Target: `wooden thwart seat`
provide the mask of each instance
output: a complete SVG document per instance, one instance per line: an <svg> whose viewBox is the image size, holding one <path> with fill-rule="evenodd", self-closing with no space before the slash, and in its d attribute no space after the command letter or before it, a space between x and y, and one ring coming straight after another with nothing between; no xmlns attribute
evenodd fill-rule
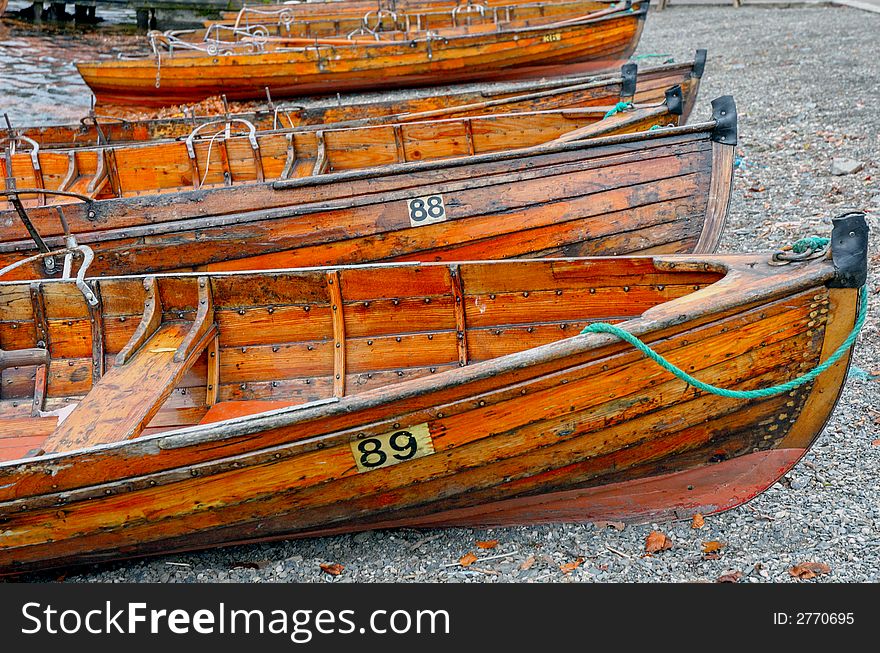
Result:
<svg viewBox="0 0 880 653"><path fill-rule="evenodd" d="M155 278L149 277L143 282L147 294L144 313L140 324L126 346L117 356L115 365L98 381L92 390L44 443L45 452L67 451L134 438L140 435L183 376L216 335L212 303L206 279L199 279L199 306L194 321L176 320L164 322Z"/></svg>

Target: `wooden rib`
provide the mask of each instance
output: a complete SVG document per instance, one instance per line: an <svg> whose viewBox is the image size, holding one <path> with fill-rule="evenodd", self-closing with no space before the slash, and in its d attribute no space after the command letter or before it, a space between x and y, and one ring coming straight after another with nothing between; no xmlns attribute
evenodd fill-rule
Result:
<svg viewBox="0 0 880 653"><path fill-rule="evenodd" d="M66 191L74 184L79 174L75 151L70 151L68 154L68 166L67 171L59 187L59 190Z"/></svg>
<svg viewBox="0 0 880 653"><path fill-rule="evenodd" d="M195 144L193 144L192 154L187 150L190 161L190 165L192 177L192 186L196 191L201 187L201 174L198 162L198 154L195 148Z"/></svg>
<svg viewBox="0 0 880 653"><path fill-rule="evenodd" d="M288 179L292 177L295 168L297 157L296 145L293 132L286 135L287 144L288 143L285 163L280 178L283 179Z"/></svg>
<svg viewBox="0 0 880 653"><path fill-rule="evenodd" d="M736 146L712 142L712 161L708 203L703 228L698 241L693 250L694 253L712 253L717 248L728 213L732 188Z"/></svg>
<svg viewBox="0 0 880 653"><path fill-rule="evenodd" d="M94 281L89 284L92 291L98 303L94 306L87 303L89 316L91 335L92 357L92 381L94 385L104 375L105 357L104 316L99 281Z"/></svg>
<svg viewBox="0 0 880 653"><path fill-rule="evenodd" d="M473 126L471 118L464 119L464 123L468 153L470 155L474 155L476 152L474 142Z"/></svg>
<svg viewBox="0 0 880 653"><path fill-rule="evenodd" d="M197 311L192 327L174 354L173 361L179 363L188 358L193 352L194 346L202 341L204 335L214 323L214 311L212 294L209 280L205 277L198 277L198 299L199 303Z"/></svg>
<svg viewBox="0 0 880 653"><path fill-rule="evenodd" d="M97 156L96 171L94 176L87 186L86 192L89 196L94 197L100 192L103 187L108 181L108 172L106 164L105 148L102 148L96 151Z"/></svg>
<svg viewBox="0 0 880 653"><path fill-rule="evenodd" d="M265 181L262 153L258 139L256 148L251 147L254 162L256 179L259 183Z"/></svg>
<svg viewBox="0 0 880 653"><path fill-rule="evenodd" d="M327 156L327 150L323 130L316 130L315 135L317 146L317 155L311 175L323 175L329 169L329 162Z"/></svg>
<svg viewBox="0 0 880 653"><path fill-rule="evenodd" d="M32 166L35 183L35 188L45 189L45 183L43 173L38 154L33 160L33 165ZM38 195L38 201L41 206L46 204L46 195L42 193Z"/></svg>
<svg viewBox="0 0 880 653"><path fill-rule="evenodd" d="M334 348L334 375L333 392L335 397L343 397L345 393L346 369L346 341L343 308L343 300L341 292L339 272L334 270L326 273L326 278L332 313L332 325Z"/></svg>
<svg viewBox="0 0 880 653"><path fill-rule="evenodd" d="M124 365L151 336L158 328L162 318L162 308L156 278L152 276L143 278L143 287L145 291L144 309L141 320L136 330L125 346L117 355L115 361L116 366Z"/></svg>
<svg viewBox="0 0 880 653"><path fill-rule="evenodd" d="M32 403L31 416L34 417L38 416L43 409L47 392L48 380L48 368L46 364L42 364L37 367L35 372L34 391Z"/></svg>
<svg viewBox="0 0 880 653"><path fill-rule="evenodd" d="M124 192L121 182L118 165L116 159L116 148L110 147L105 150L106 165L109 176L109 183L114 196L122 196Z"/></svg>
<svg viewBox="0 0 880 653"><path fill-rule="evenodd" d="M454 309L456 328L456 336L459 365L464 366L468 364L468 336L467 329L465 300L463 290L463 285L460 272L460 267L457 263L449 266L449 273L451 290L454 302Z"/></svg>
<svg viewBox="0 0 880 653"><path fill-rule="evenodd" d="M232 184L232 173L229 160L228 138L224 137L220 139L221 141L221 145L218 149L221 162L223 181L224 185L231 186ZM211 164L209 159L206 163L206 168Z"/></svg>
<svg viewBox="0 0 880 653"><path fill-rule="evenodd" d="M30 298L35 330L36 346L49 350L49 328L48 324L43 286L42 282L32 282L29 287Z"/></svg>
<svg viewBox="0 0 880 653"><path fill-rule="evenodd" d="M399 123L395 123L392 127L398 162L407 162L407 156L403 141L402 132L402 127Z"/></svg>
<svg viewBox="0 0 880 653"><path fill-rule="evenodd" d="M219 335L217 335L211 341L208 346L208 357L207 362L208 366L207 370L206 401L206 406L212 406L217 402L220 380L219 368L220 362Z"/></svg>

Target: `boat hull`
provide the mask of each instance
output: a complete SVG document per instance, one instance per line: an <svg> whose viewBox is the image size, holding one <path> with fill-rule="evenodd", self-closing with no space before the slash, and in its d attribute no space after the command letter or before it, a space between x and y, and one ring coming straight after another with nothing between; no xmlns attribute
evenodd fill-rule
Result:
<svg viewBox="0 0 880 653"><path fill-rule="evenodd" d="M400 526L500 525L610 518L639 522L729 509L752 498L789 469L812 444L832 412L848 369L845 356L813 382L781 394L747 400L706 395L674 378L628 346L606 336L565 337L589 321L627 312L639 315L622 323L675 363L708 383L744 390L776 385L818 365L849 336L858 310L858 290L833 287L838 277L830 261L815 261L779 270L756 257L674 257L532 261L438 265L346 268L146 279L163 303L160 330L188 323L196 287L213 313L217 331L220 387L213 403L204 404L205 377L197 374L154 415L154 425L127 442L115 441L133 419L125 409L97 411L103 386L117 388L125 367L114 366L43 443L48 455L0 464L0 516L4 521L0 566L4 573L242 542ZM126 323L138 304L137 277L101 280L105 325ZM296 333L314 344L324 328L341 347L327 347L330 375L315 375L304 350L279 343ZM53 332L78 291L72 284L45 284L47 316ZM29 409L22 399L3 403L0 424L51 425L52 417L13 417ZM71 390L63 357L48 376L49 409ZM0 325L26 327L27 308L19 301L5 301ZM4 301L29 292L27 284L2 284ZM311 311L285 305L310 287ZM134 356L151 358L165 355L148 342ZM175 419L198 419L198 425L169 431ZM113 355L122 339L115 335L105 353ZM390 450L401 452L399 460L387 465ZM56 339L53 360L66 345ZM316 301L322 284L328 299ZM384 446L382 461L370 458ZM90 419L96 428L79 430Z"/></svg>
<svg viewBox="0 0 880 653"><path fill-rule="evenodd" d="M616 12L579 22L469 35L437 40L420 39L386 44L366 41L360 44L315 46L314 51L299 47L290 52L271 50L263 53L216 56L184 55L163 59L159 68L153 59L77 64L78 70L100 103L158 106L191 102L222 94L231 99L260 99L268 88L276 98L381 88L445 84L463 81L513 79L611 70L625 62L635 49L643 27L646 7L630 12Z"/></svg>
<svg viewBox="0 0 880 653"><path fill-rule="evenodd" d="M390 165L372 170L355 170L281 182L66 205L65 218L73 234L96 253L88 274L101 275L183 270L262 269L389 260L470 260L520 257L702 252L715 249L728 210L734 159L734 145L713 140L713 122L690 126L441 161ZM14 211L0 213L0 265L13 264L36 249ZM51 247L64 245L54 206L28 209L32 220ZM431 199L444 207L438 220L425 222L411 202ZM14 268L6 278L38 278L47 274L40 263Z"/></svg>
<svg viewBox="0 0 880 653"><path fill-rule="evenodd" d="M393 122L409 120L408 115L437 111L439 117L458 117L482 112L539 111L572 107L614 105L621 97L621 76L607 75L507 84L449 86L436 95L400 94L387 100L366 101L356 97L334 98L310 103L308 107L265 108L229 114L231 118L250 121L260 131L360 120ZM99 146L103 143L121 143L186 137L201 124L218 119L218 114L188 118L168 118L145 120L118 119L111 116L96 116L101 132L90 117L76 124L15 128L12 133L32 139L43 149ZM638 104L655 104L663 101L665 90L677 85L682 87L684 94L682 122L687 122L696 99L706 55L698 53L698 58L690 63L661 65L639 71L633 101ZM582 88L573 94L548 92L566 88ZM492 103L484 109L478 105ZM470 111L466 105L477 105ZM399 120L388 120L395 115ZM522 101L513 101L519 95Z"/></svg>

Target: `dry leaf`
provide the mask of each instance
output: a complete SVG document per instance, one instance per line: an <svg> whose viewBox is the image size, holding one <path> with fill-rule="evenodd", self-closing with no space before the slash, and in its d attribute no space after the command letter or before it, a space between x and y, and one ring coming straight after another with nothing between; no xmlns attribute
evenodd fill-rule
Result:
<svg viewBox="0 0 880 653"><path fill-rule="evenodd" d="M729 570L717 578L715 582L722 583L734 583L739 582L743 575L740 571Z"/></svg>
<svg viewBox="0 0 880 653"><path fill-rule="evenodd" d="M485 541L477 541L476 544L478 548L483 549L494 549L498 544L498 540L489 540Z"/></svg>
<svg viewBox="0 0 880 653"><path fill-rule="evenodd" d="M645 540L645 552L651 554L672 548L672 541L663 533L659 531L651 531Z"/></svg>
<svg viewBox="0 0 880 653"><path fill-rule="evenodd" d="M811 579L821 575L830 573L831 571L830 567L825 563L813 562L805 562L791 568L789 573L793 576L800 579Z"/></svg>
<svg viewBox="0 0 880 653"><path fill-rule="evenodd" d="M872 446L878 447L879 445L880 447L880 439L876 439L872 441Z"/></svg>
<svg viewBox="0 0 880 653"><path fill-rule="evenodd" d="M151 353L165 353L176 352L177 350L176 348L168 347L161 347L159 348L150 349L149 352Z"/></svg>
<svg viewBox="0 0 880 653"><path fill-rule="evenodd" d="M703 553L711 553L716 552L720 550L726 546L726 544L722 542L716 541L706 541L702 543L702 549Z"/></svg>
<svg viewBox="0 0 880 653"><path fill-rule="evenodd" d="M535 556L530 556L519 565L519 570L525 571L531 568L535 564L536 560Z"/></svg>
<svg viewBox="0 0 880 653"><path fill-rule="evenodd" d="M584 561L584 557L578 557L577 559L571 562L564 564L560 566L560 570L565 574L569 574L581 565Z"/></svg>
<svg viewBox="0 0 880 653"><path fill-rule="evenodd" d="M696 513L693 517L691 527L694 529L699 529L703 527L705 523L704 518L700 513Z"/></svg>
<svg viewBox="0 0 880 653"><path fill-rule="evenodd" d="M471 552L469 552L463 556L459 560L459 564L464 567L468 567L478 560L477 556Z"/></svg>
<svg viewBox="0 0 880 653"><path fill-rule="evenodd" d="M341 564L337 563L323 563L319 565L323 572L333 576L339 576L343 571L345 567Z"/></svg>
<svg viewBox="0 0 880 653"><path fill-rule="evenodd" d="M606 528L611 527L620 532L624 530L626 526L624 522L604 521L598 521L594 523L595 528L601 530Z"/></svg>

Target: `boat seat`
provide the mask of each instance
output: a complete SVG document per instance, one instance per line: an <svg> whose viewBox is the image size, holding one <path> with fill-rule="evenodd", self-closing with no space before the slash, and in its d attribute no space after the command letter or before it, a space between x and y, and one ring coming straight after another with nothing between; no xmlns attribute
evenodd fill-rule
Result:
<svg viewBox="0 0 880 653"><path fill-rule="evenodd" d="M115 365L100 379L93 389L77 406L46 441L43 447L47 452L67 451L134 438L139 435L173 390L176 384L191 366L196 355L204 349L203 343L183 356L175 355L191 331L190 322L169 322L160 325L138 350L132 358L123 365Z"/></svg>
<svg viewBox="0 0 880 653"><path fill-rule="evenodd" d="M225 401L214 404L200 420L198 424L208 424L234 418L252 415L280 408L296 405L301 403L287 400L240 400L236 401Z"/></svg>

